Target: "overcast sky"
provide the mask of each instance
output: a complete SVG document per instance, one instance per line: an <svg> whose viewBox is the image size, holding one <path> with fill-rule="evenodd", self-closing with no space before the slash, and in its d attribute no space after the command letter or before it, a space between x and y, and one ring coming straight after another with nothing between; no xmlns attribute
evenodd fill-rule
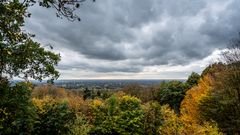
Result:
<svg viewBox="0 0 240 135"><path fill-rule="evenodd" d="M55 11L35 6L30 9L32 13L32 17L26 20L26 24L25 29L30 32L36 34L36 40L40 42L44 45L50 44L54 47L54 51L61 54L62 59L57 68L58 68L61 74L61 79L170 79L186 78L193 71L200 73L206 66L214 61L222 49L226 48L231 39L237 37L240 30L240 0L96 0L96 2L84 2L76 12L81 18L82 22L70 22L65 19L56 18Z"/></svg>

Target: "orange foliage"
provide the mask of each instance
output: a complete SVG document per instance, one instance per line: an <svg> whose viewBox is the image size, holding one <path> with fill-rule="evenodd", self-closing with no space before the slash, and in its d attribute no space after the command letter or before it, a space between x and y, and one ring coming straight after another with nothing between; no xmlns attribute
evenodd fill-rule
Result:
<svg viewBox="0 0 240 135"><path fill-rule="evenodd" d="M38 98L43 98L48 95L49 96L53 97L54 98L65 98L69 95L68 94L65 90L64 88L60 88L55 86L49 85L41 85L43 86L38 86L34 88L32 92L32 96Z"/></svg>
<svg viewBox="0 0 240 135"><path fill-rule="evenodd" d="M79 111L81 107L84 103L84 102L83 98L82 98L78 96L70 95L65 99L68 101L69 105L69 107L77 111Z"/></svg>
<svg viewBox="0 0 240 135"><path fill-rule="evenodd" d="M72 91L61 88L55 86L49 85L44 85L35 87L32 92L32 96L35 103L36 104L43 104L40 102L48 102L48 100L59 101L64 101L68 102L69 108L74 110L77 114L84 114L87 116L91 115L90 114L90 101L84 101L82 97L79 93L78 91Z"/></svg>
<svg viewBox="0 0 240 135"><path fill-rule="evenodd" d="M213 81L211 77L207 75L200 79L200 80L198 85L192 88L186 92L186 95L183 101L182 100L180 111L181 109L181 119L183 122L187 134L194 134L194 131L197 131L201 126L202 121L201 120L199 117L199 111L198 106L200 101L203 97L207 96L207 94L211 88L213 84Z"/></svg>

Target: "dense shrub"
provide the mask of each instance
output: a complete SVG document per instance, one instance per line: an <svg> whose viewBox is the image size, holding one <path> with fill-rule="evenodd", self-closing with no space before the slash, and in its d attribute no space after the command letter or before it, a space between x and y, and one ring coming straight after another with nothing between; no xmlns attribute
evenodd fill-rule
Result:
<svg viewBox="0 0 240 135"><path fill-rule="evenodd" d="M140 100L134 97L128 96L122 96L120 97L112 96L104 102L104 101L97 100L97 99L93 101L93 105L94 123L93 121L94 126L91 131L90 134L96 135L107 134L122 134L126 135L137 134L143 134L143 120L144 114L143 109L142 109Z"/></svg>
<svg viewBox="0 0 240 135"><path fill-rule="evenodd" d="M73 124L68 133L68 135L88 135L89 131L90 131L92 126L90 125L87 119L88 118L86 118L83 116L77 116L77 118L75 119Z"/></svg>
<svg viewBox="0 0 240 135"><path fill-rule="evenodd" d="M163 105L165 106L162 106L160 111L161 111L163 119L162 121L162 125L159 127L158 132L160 134L167 135L171 135L176 134L174 135L183 134L183 127L182 123L179 118L175 113L168 105Z"/></svg>
<svg viewBox="0 0 240 135"><path fill-rule="evenodd" d="M29 83L18 83L13 86L9 86L11 85L6 81L2 80L0 87L1 92L0 113L0 134L29 134L31 133L33 129L33 125L37 116L35 112L35 110L31 100L31 88Z"/></svg>
<svg viewBox="0 0 240 135"><path fill-rule="evenodd" d="M159 127L163 124L163 118L161 110L161 106L160 105L158 102L152 102L154 101L147 103L144 105L144 134L147 135L159 135L158 131Z"/></svg>
<svg viewBox="0 0 240 135"><path fill-rule="evenodd" d="M70 109L69 110L68 104L67 102L57 101L47 96L48 97L46 97L42 99L33 99L33 102L37 111L38 117L39 118L35 121L34 128L34 134L67 134L70 130L71 126L73 125L74 121L76 118L75 112Z"/></svg>

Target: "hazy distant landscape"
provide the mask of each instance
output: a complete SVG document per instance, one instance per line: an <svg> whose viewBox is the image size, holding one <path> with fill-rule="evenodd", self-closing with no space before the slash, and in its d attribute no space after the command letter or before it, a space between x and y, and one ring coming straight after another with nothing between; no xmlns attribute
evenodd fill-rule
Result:
<svg viewBox="0 0 240 135"><path fill-rule="evenodd" d="M162 79L156 80L158 79L152 80L142 79L136 80L130 79L132 80L116 80L118 79L110 80L111 79L106 80L102 80L98 79L100 80L59 80L55 81L55 85L61 87L73 89L71 88L87 88L104 89L119 89L124 87L125 86L132 84L138 84L144 86L151 86L160 85L160 83L164 81L167 82L172 81L170 80L166 80ZM181 81L186 81L184 80L178 80Z"/></svg>
<svg viewBox="0 0 240 135"><path fill-rule="evenodd" d="M76 80L63 80L59 79L61 80L56 80L53 85L56 85L54 86L70 89L83 89L87 88L94 89L102 89L117 90L122 88L128 85L135 84L143 86L155 86L160 85L161 82L169 82L174 80L183 82L187 80L185 79L111 79L90 79L82 80L84 79L78 80L80 79ZM48 84L47 81L40 81L42 82L36 81L31 81L33 84L38 85L44 85ZM12 83L15 84L23 81L19 80L13 80Z"/></svg>

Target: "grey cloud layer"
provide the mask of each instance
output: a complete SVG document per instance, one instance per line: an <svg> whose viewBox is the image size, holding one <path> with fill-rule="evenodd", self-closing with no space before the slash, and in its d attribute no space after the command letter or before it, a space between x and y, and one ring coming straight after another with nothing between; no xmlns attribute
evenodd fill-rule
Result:
<svg viewBox="0 0 240 135"><path fill-rule="evenodd" d="M230 39L236 37L240 27L240 15L238 11L240 11L240 0L147 0L123 0L119 1L113 0L98 0L94 3L90 2L83 3L79 11L82 21L80 22L69 22L65 20L56 19L54 11L45 10L37 7L32 8L33 16L27 23L26 28L36 34L38 39L45 43L53 43L56 48L66 48L79 53L89 60L93 59L103 63L107 61L113 64L117 62L128 61L118 67L107 64L107 66L102 65L102 67L92 65L90 62L86 62L85 65L70 65L69 68L75 66L81 69L87 68L97 72L140 72L145 66L158 65L183 65L193 61L202 59L210 54L214 49L226 47Z"/></svg>

